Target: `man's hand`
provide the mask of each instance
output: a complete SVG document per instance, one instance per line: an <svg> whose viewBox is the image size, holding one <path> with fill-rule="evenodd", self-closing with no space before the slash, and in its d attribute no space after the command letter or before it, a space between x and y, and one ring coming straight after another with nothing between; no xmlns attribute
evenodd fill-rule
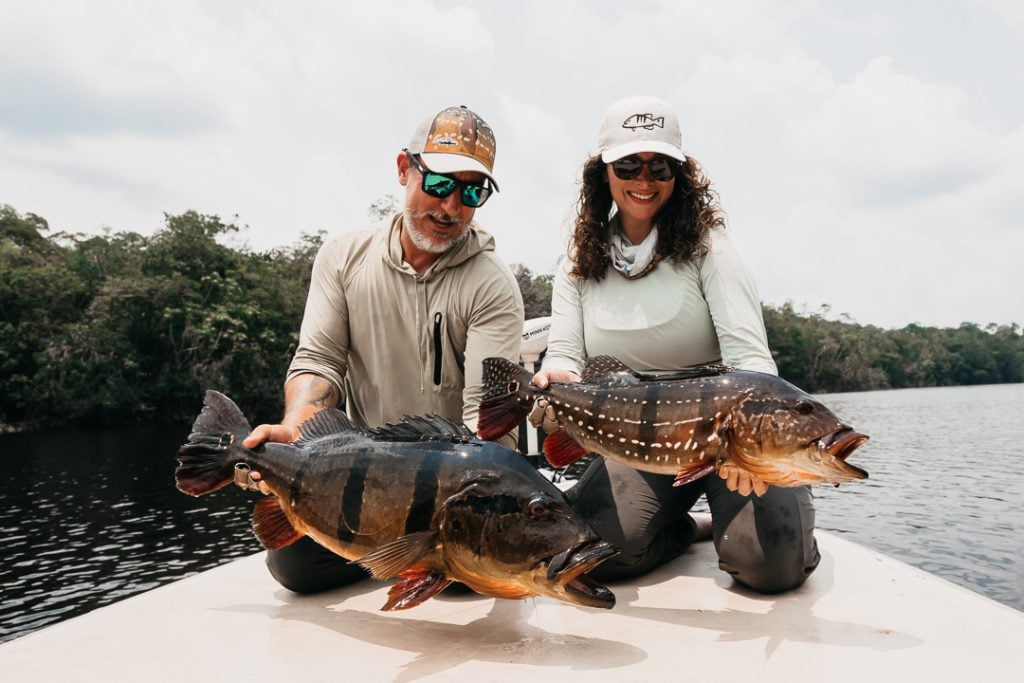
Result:
<svg viewBox="0 0 1024 683"><path fill-rule="evenodd" d="M243 447L251 449L256 448L266 442L291 443L299 439L301 435L299 428L281 424L263 424L256 427L243 442ZM271 492L266 483L262 481L260 473L254 469L248 472L248 478L251 483L257 486L259 491L268 496Z"/></svg>
<svg viewBox="0 0 1024 683"><path fill-rule="evenodd" d="M720 466L718 473L721 478L726 481L726 487L731 491L735 491L744 496L748 496L752 492L759 496L763 495L767 490L769 485L765 482L743 469L727 463Z"/></svg>
<svg viewBox="0 0 1024 683"><path fill-rule="evenodd" d="M253 449L266 442L291 443L299 439L300 435L300 431L298 428L282 424L262 424L258 426L247 436L242 445L246 448Z"/></svg>

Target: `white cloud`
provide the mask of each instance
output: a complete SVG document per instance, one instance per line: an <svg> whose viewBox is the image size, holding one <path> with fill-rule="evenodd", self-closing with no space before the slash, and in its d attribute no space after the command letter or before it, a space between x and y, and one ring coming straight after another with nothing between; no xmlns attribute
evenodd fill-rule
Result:
<svg viewBox="0 0 1024 683"><path fill-rule="evenodd" d="M995 72L992 59L1019 52L1019 10L996 0L955 3L916 22L912 12L871 0L855 7L807 0L716 4L692 1L465 3L454 0L382 0L376 3L301 2L33 2L10 0L0 28L0 202L45 216L56 229L96 230L105 225L148 232L162 224L162 213L192 209L240 219L252 247L265 248L292 243L301 230L349 231L365 225L369 203L398 190L393 159L422 115L450 104L466 104L485 117L497 131L500 192L478 214L506 259L548 273L564 249L580 165L593 148L600 113L614 99L639 92L659 95L675 103L683 125L684 147L704 163L767 301L831 306L862 321L886 325L1024 321L1024 302L1004 293L1024 289L1013 255L1019 253L1024 181L1020 72ZM962 36L953 55L944 36Z"/></svg>

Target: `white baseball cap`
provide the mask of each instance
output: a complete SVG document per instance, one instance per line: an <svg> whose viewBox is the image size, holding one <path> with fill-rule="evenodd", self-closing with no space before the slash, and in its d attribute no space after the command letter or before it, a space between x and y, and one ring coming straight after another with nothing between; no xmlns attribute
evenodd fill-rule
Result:
<svg viewBox="0 0 1024 683"><path fill-rule="evenodd" d="M424 166L431 171L443 174L459 172L478 172L484 174L498 191L498 185L492 173L496 150L496 143L493 131L487 123L475 113L464 106L446 108L438 113L427 116L416 129L408 145L408 151L419 156Z"/></svg>
<svg viewBox="0 0 1024 683"><path fill-rule="evenodd" d="M606 164L630 155L642 152L651 152L665 155L683 162L687 159L681 148L681 133L677 117L669 104L660 98L648 96L634 96L616 101L605 112L598 135L598 151Z"/></svg>

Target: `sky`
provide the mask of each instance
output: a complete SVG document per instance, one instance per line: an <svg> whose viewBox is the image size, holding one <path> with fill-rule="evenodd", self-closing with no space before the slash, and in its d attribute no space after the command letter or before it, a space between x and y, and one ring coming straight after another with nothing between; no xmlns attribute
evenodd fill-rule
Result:
<svg viewBox="0 0 1024 683"><path fill-rule="evenodd" d="M342 234L367 227L371 203L401 193L394 160L422 117L451 105L468 105L491 125L497 136L496 176L502 188L475 217L497 240L497 254L538 274L553 273L567 243L583 161L594 152L601 113L617 98L645 94L669 100L680 117L684 151L702 164L721 199L728 225L765 303L886 328L1024 323L1024 4L1010 0L825 0L698 2L687 0L462 2L445 0L155 1L0 0L0 203L47 219L52 232L157 231L167 215L194 209L244 226L231 244L261 250L292 245L305 233Z"/></svg>

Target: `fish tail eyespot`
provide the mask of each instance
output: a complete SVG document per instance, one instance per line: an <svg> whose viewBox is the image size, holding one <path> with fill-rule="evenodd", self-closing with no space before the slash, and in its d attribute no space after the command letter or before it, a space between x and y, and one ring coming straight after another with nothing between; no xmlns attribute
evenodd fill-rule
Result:
<svg viewBox="0 0 1024 683"><path fill-rule="evenodd" d="M213 492L234 481L235 470L229 450L220 446L203 443L190 443L181 447L178 454L178 465L175 471L176 486L180 491L193 496L200 496Z"/></svg>
<svg viewBox="0 0 1024 683"><path fill-rule="evenodd" d="M177 488L186 494L197 496L208 494L232 482L235 476L234 465L237 460L236 453L243 449L240 445L245 436L251 432L251 428L241 411L231 399L217 391L206 391L203 409L193 425L189 441L180 448L175 476Z"/></svg>

